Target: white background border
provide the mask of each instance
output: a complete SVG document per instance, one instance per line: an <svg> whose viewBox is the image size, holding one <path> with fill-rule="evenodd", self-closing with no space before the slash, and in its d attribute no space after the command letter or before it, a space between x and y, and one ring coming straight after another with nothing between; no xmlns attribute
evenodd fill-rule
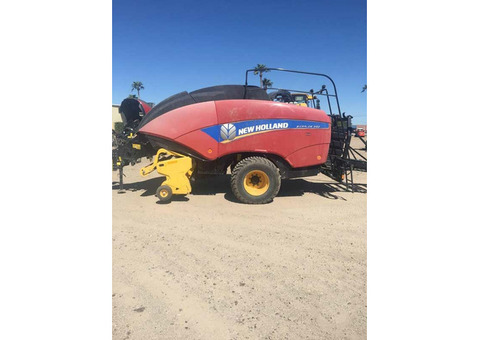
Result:
<svg viewBox="0 0 480 340"><path fill-rule="evenodd" d="M473 1L390 1L368 0L368 125L369 143L368 208L368 330L370 339L453 339L478 338L479 268L478 168L479 86L478 12ZM3 6L0 15L3 45L1 62L2 124L2 177L2 202L0 249L2 274L1 301L2 336L6 338L111 339L111 165L110 161L111 51L111 3L87 0L80 2L50 1L17 1Z"/></svg>

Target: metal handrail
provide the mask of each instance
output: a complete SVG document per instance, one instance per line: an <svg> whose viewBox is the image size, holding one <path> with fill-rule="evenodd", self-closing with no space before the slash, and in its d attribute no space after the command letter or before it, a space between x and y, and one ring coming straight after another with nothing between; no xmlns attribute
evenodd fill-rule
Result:
<svg viewBox="0 0 480 340"><path fill-rule="evenodd" d="M335 95L328 95L327 93L327 98L332 96L336 98L336 101L338 110L338 114L341 115L341 111L339 102L338 97L338 95L335 83L332 78L325 74L309 72L293 70L291 70L280 68L266 68L263 70L268 71L277 71L293 73L302 74L312 75L317 76L321 76L327 78L332 83ZM253 69L250 69L246 71L245 85L245 97L246 95L247 88L248 84L248 76L249 72L254 72L257 70ZM309 93L311 91L305 91L305 93ZM302 92L304 91L300 91L298 92ZM329 113L332 114L332 112Z"/></svg>

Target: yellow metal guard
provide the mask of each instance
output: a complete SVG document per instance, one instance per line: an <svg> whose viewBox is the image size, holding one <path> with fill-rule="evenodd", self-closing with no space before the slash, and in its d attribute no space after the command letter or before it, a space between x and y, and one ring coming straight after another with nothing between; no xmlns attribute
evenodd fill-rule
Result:
<svg viewBox="0 0 480 340"><path fill-rule="evenodd" d="M153 161L150 165L143 167L140 171L141 176L145 177L156 169L159 174L165 176L166 178L162 185L168 185L172 190L172 194L189 194L191 190L190 178L192 174L194 165L192 158L172 151L167 150L162 148L163 149L159 149Z"/></svg>

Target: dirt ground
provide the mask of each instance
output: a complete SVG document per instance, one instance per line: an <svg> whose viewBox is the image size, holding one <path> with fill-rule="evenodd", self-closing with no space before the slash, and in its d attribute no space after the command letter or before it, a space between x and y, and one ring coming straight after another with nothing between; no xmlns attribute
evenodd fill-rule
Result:
<svg viewBox="0 0 480 340"><path fill-rule="evenodd" d="M229 175L197 184L192 194L175 200L168 204L160 204L155 196L160 177L154 173L144 179L138 172L145 163L125 168L125 193L118 194L118 174L113 172L113 295L113 339L366 339L367 299L367 282L366 173L353 172L358 192L347 192L341 185L322 175L283 181L279 195L268 205L247 205L238 203L230 191ZM358 138L353 138L354 146L361 147Z"/></svg>

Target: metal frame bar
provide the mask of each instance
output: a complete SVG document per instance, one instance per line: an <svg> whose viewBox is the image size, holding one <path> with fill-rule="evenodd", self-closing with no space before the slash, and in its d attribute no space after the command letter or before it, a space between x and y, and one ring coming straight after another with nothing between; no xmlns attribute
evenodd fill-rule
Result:
<svg viewBox="0 0 480 340"><path fill-rule="evenodd" d="M357 160L357 159L354 154L355 153L359 156L364 160L368 160L356 150L350 147L351 148L349 148L352 153L352 156L353 154L355 160Z"/></svg>
<svg viewBox="0 0 480 340"><path fill-rule="evenodd" d="M367 142L363 139L364 138L359 136L358 138L362 141L365 146L364 150L367 151Z"/></svg>
<svg viewBox="0 0 480 340"><path fill-rule="evenodd" d="M280 88L270 87L265 90L283 90L293 92L309 94L325 96L328 96L325 94L320 93L320 91L314 92L312 92L312 90L307 91L303 90L290 89L284 88ZM335 97L335 95L328 95L330 97Z"/></svg>
<svg viewBox="0 0 480 340"><path fill-rule="evenodd" d="M342 111L341 111L339 102L338 98L338 94L335 83L332 78L325 74L309 72L292 70L289 70L281 68L265 68L265 71L277 71L293 73L311 75L324 77L326 78L332 83L335 95L328 95L328 91L327 94L327 99L331 96L336 98L337 107L338 111L338 115L341 115ZM246 97L248 82L248 74L251 72L255 72L255 69L250 69L246 71L245 84L245 93L244 97ZM297 91L300 92L310 93L310 91ZM333 114L330 108L330 112L331 116ZM327 89L322 87L322 90Z"/></svg>

